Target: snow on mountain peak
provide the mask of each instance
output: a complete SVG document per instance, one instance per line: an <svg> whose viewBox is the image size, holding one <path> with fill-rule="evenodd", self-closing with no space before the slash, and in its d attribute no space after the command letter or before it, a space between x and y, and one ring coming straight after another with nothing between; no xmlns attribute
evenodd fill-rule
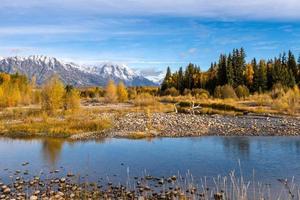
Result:
<svg viewBox="0 0 300 200"><path fill-rule="evenodd" d="M79 65L75 63L71 62L67 62L61 61L55 58L42 55L31 55L33 56L23 57L16 56L14 57L0 58L0 71L8 73L14 73L19 72L25 74L30 78L35 75L39 84L41 84L52 74L59 74L62 79L66 84L79 85L105 85L109 79L115 80L116 82L123 81L125 84L134 86L141 85L155 85L155 83L140 75L139 73L135 72L127 66L123 64L108 63L104 63L97 65L91 66L83 65Z"/></svg>

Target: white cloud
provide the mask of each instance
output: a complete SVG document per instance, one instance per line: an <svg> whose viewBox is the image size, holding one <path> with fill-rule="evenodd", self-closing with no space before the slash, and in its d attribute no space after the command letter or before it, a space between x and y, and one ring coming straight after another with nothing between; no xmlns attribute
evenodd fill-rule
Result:
<svg viewBox="0 0 300 200"><path fill-rule="evenodd" d="M86 30L81 29L83 28L76 27L60 26L45 25L41 26L4 26L0 27L0 35L25 35L44 34L60 34L79 33L86 32Z"/></svg>
<svg viewBox="0 0 300 200"><path fill-rule="evenodd" d="M197 52L197 48L190 48L188 51L188 53L193 54Z"/></svg>
<svg viewBox="0 0 300 200"><path fill-rule="evenodd" d="M80 12L88 11L93 14L111 14L115 15L119 14L134 15L147 15L158 14L188 16L195 16L211 18L230 19L242 18L247 19L300 19L300 0L218 0L155 0L63 0L65 1L57 0L25 0L1 0L1 6L2 10L7 8L12 9L23 9L42 8L43 11L48 9L54 11L63 8L66 10L73 10L75 9Z"/></svg>

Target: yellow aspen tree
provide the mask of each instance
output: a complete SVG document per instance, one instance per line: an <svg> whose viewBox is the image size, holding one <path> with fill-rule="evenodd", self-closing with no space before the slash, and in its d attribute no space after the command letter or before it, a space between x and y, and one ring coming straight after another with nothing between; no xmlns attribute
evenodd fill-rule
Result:
<svg viewBox="0 0 300 200"><path fill-rule="evenodd" d="M3 88L1 84L0 89L0 106L3 107L4 107L4 100L5 102L4 96L5 98Z"/></svg>
<svg viewBox="0 0 300 200"><path fill-rule="evenodd" d="M79 110L80 106L80 95L79 91L75 89L71 89L70 91L66 91L65 98L65 110L68 110L75 111Z"/></svg>
<svg viewBox="0 0 300 200"><path fill-rule="evenodd" d="M246 67L245 73L247 85L250 86L254 85L253 84L254 72L253 66L251 64L247 64Z"/></svg>
<svg viewBox="0 0 300 200"><path fill-rule="evenodd" d="M17 84L11 83L9 83L7 94L7 106L10 107L16 106L20 103L21 99L21 95L20 90Z"/></svg>
<svg viewBox="0 0 300 200"><path fill-rule="evenodd" d="M105 96L105 100L108 102L113 103L117 101L118 99L117 92L117 88L113 80L109 80L107 86L106 85Z"/></svg>
<svg viewBox="0 0 300 200"><path fill-rule="evenodd" d="M128 100L128 93L126 88L123 82L119 82L117 89L118 99L119 102L124 102Z"/></svg>
<svg viewBox="0 0 300 200"><path fill-rule="evenodd" d="M55 75L49 79L43 87L42 90L41 98L42 108L44 110L51 114L58 110L58 109L62 108L63 104L64 90L64 86L63 84L58 77L58 76Z"/></svg>

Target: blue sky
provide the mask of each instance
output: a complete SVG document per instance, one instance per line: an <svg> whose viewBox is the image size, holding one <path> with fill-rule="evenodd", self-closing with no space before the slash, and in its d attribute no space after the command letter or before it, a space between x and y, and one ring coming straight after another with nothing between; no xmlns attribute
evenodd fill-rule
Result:
<svg viewBox="0 0 300 200"><path fill-rule="evenodd" d="M300 0L229 0L225 1L213 0L89 0L13 0L1 0L0 11L0 55L5 56L41 54L57 57L64 60L90 64L107 61L127 64L133 68L139 69L148 75L154 75L170 66L174 69L192 62L200 65L202 69L207 69L212 61L216 61L220 53L229 52L234 48L244 47L249 61L252 57L263 58L272 58L281 52L290 49L298 56L300 52Z"/></svg>

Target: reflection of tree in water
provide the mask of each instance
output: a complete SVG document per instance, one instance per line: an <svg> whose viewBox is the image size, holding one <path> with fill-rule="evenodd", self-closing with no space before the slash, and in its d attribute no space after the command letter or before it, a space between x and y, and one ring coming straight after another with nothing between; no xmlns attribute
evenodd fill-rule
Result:
<svg viewBox="0 0 300 200"><path fill-rule="evenodd" d="M243 157L247 158L249 157L250 147L250 142L248 137L224 137L223 139L222 137L223 143L224 148L227 153L234 154L240 157L240 158Z"/></svg>
<svg viewBox="0 0 300 200"><path fill-rule="evenodd" d="M43 156L46 161L50 164L53 165L55 165L60 155L64 142L64 140L60 139L45 139L44 141L43 139L42 146Z"/></svg>
<svg viewBox="0 0 300 200"><path fill-rule="evenodd" d="M300 152L300 138L295 138L291 137L293 138L289 138L286 140L282 139L282 141L280 143L281 148L284 148L286 152L288 150L290 153L295 154L299 154Z"/></svg>

